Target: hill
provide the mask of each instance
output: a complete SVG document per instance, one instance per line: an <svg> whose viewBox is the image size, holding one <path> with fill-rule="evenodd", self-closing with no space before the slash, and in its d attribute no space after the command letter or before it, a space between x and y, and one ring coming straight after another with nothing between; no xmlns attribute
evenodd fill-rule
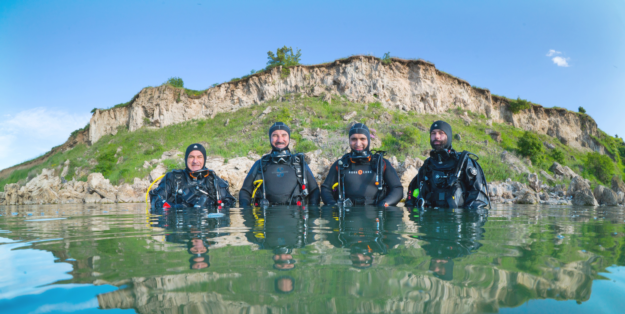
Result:
<svg viewBox="0 0 625 314"><path fill-rule="evenodd" d="M68 142L37 159L0 172L0 188L6 189L5 184L17 183L18 189L40 173L43 168L56 169L55 176L63 174L66 180L87 181L89 173L99 172L113 184L135 183L135 178L145 180L157 167L161 171L182 167L182 160L174 154L193 142L204 142L209 156L226 161L263 154L269 149L266 131L274 121L284 121L292 125L295 151L309 152L310 158L332 161L347 150L347 129L352 122L364 122L375 130L374 148L388 151L387 156L395 156L397 166L403 170L414 167L414 174L420 165L416 158L425 159L429 148L428 127L434 120L443 119L451 123L457 136L453 146L458 150L468 150L478 155L490 182L509 179L529 184L528 173L560 174L548 171L556 161L589 179L591 185L610 184L614 175L617 186L622 185L623 161L625 149L622 139L610 137L599 129L593 119L587 115L492 95L488 90L473 87L465 81L438 70L432 64L422 60L393 59L388 63L370 56L355 56L326 64L291 67L288 75L279 67L221 84L203 91L194 91L165 84L161 86L144 88L127 103L103 110L95 109L89 126L73 133ZM527 130L544 144L533 162L509 157L528 155L519 146L519 139L527 136ZM597 176L595 159L609 155L608 176ZM541 180L552 186L568 182L571 176L549 177L542 175Z"/></svg>

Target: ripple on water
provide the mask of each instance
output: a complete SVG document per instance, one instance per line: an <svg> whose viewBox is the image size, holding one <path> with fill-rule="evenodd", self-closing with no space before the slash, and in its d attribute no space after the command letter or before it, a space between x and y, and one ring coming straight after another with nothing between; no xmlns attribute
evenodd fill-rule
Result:
<svg viewBox="0 0 625 314"><path fill-rule="evenodd" d="M450 312L454 313L540 311L588 312L599 308L606 313L618 313L617 305L625 290L623 261L625 215L622 208L597 208L562 206L497 206L484 213L439 210L415 211L402 208L355 208L345 211L334 208L292 208L201 210L147 213L144 204L120 204L116 205L72 205L0 207L0 294L0 308L15 312L56 311L82 308L91 310L126 309L142 313L204 309L223 309L227 312L249 312L256 308L266 312L332 312L336 313L385 312ZM37 219L31 219L29 213L39 213Z"/></svg>

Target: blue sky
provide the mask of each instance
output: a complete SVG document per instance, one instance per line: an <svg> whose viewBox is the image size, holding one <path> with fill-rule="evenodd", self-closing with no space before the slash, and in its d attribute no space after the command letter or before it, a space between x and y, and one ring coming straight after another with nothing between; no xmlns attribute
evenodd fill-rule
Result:
<svg viewBox="0 0 625 314"><path fill-rule="evenodd" d="M130 100L142 87L159 85L172 76L183 77L186 88L203 89L262 68L266 65L266 53L284 45L301 48L303 64L312 64L330 61L355 54L391 55L406 58L421 58L435 63L437 68L464 79L473 85L490 89L492 93L514 98L518 96L547 107L560 106L574 111L582 105L606 133L625 135L625 1L250 1L189 1L183 0L135 1L18 1L2 0L0 6L0 122L0 169L35 157L64 142L71 131L85 125L93 108L106 108Z"/></svg>

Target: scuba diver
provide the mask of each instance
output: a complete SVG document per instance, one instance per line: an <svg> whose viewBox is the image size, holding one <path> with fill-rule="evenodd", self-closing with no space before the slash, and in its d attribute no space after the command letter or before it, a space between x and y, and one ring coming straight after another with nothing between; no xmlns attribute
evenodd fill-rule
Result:
<svg viewBox="0 0 625 314"><path fill-rule="evenodd" d="M266 208L255 207L255 208L243 211L244 225L249 228L246 237L249 242L258 244L260 250L270 250L274 253L272 257L273 263L273 268L282 271L286 271L294 269L296 265L296 261L293 255L293 249L302 248L314 241L309 225L309 215L308 211L305 207L277 208L272 207Z"/></svg>
<svg viewBox="0 0 625 314"><path fill-rule="evenodd" d="M213 206L223 206L227 207L235 205L236 199L230 194L228 182L218 177L215 172L206 168L206 149L200 144L196 143L189 146L186 150L185 154L186 168L183 170L175 170L166 174L164 178L156 189L150 191L150 197L153 208L169 208L173 207L179 209L191 207L202 208Z"/></svg>
<svg viewBox="0 0 625 314"><path fill-rule="evenodd" d="M305 161L304 155L300 153L292 154L288 148L291 132L289 127L281 122L276 122L270 128L268 133L272 150L270 154L265 155L253 165L244 181L239 194L239 205L243 207L258 206L265 207L271 205L318 205L320 201L318 186L314 176Z"/></svg>
<svg viewBox="0 0 625 314"><path fill-rule="evenodd" d="M485 208L491 204L488 194L488 187L483 170L477 161L479 158L475 155L466 151L459 153L452 148L452 127L444 121L436 121L430 127L430 142L432 149L430 153L430 157L425 160L424 164L409 185L406 206L413 207L439 207L458 208L463 207L471 209Z"/></svg>
<svg viewBox="0 0 625 314"><path fill-rule="evenodd" d="M411 236L428 243L420 245L431 258L429 268L435 276L443 280L449 281L453 279L454 259L460 258L474 253L483 245L479 242L483 239L485 231L483 227L487 221L487 215L485 210L469 211L458 209L441 208L439 209L423 210L415 209L413 214L409 215L410 219L417 224L420 235Z"/></svg>
<svg viewBox="0 0 625 314"><path fill-rule="evenodd" d="M330 229L334 230L333 234L329 237L329 242L336 247L348 249L350 254L349 258L354 268L363 269L372 267L374 259L374 254L384 255L388 253L390 249L401 243L402 239L398 231L402 223L403 213L403 209L396 207L388 207L383 209L378 207L368 206L358 210L352 210L339 208L331 212L332 217L324 218L331 222Z"/></svg>
<svg viewBox="0 0 625 314"><path fill-rule="evenodd" d="M384 152L378 151L373 155L370 149L371 141L369 128L362 123L357 123L350 128L349 135L350 153L343 156L331 166L327 177L321 187L321 195L325 205L336 205L345 206L360 205L395 206L403 197L403 188L397 173L388 160L384 159Z"/></svg>
<svg viewBox="0 0 625 314"><path fill-rule="evenodd" d="M228 235L228 233L224 233L222 227L228 227L230 224L230 217L228 209L222 209L218 211L225 213L217 218L207 218L209 212L213 212L217 209L207 209L203 208L198 210L181 212L175 211L169 211L165 209L157 209L154 213L158 215L158 221L155 226L166 229L165 241L168 242L181 244L190 255L189 262L190 269L198 270L210 267L209 250L213 239Z"/></svg>

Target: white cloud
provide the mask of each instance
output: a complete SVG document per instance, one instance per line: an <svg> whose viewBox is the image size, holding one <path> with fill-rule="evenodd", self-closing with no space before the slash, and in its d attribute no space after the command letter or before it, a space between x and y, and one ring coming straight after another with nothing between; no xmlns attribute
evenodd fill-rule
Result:
<svg viewBox="0 0 625 314"><path fill-rule="evenodd" d="M560 67L567 67L569 66L568 61L571 58L566 58L558 55L562 55L562 52L554 50L555 49L550 49L546 55L548 57L554 57L550 59L552 59L553 63Z"/></svg>
<svg viewBox="0 0 625 314"><path fill-rule="evenodd" d="M550 57L558 54L561 54L561 52L551 49L546 56Z"/></svg>
<svg viewBox="0 0 625 314"><path fill-rule="evenodd" d="M569 65L567 61L570 58L564 58L559 56L555 56L557 57L552 58L552 60L557 66L564 67L568 67Z"/></svg>
<svg viewBox="0 0 625 314"><path fill-rule="evenodd" d="M16 114L5 117L6 120L0 124L0 170L38 156L48 151L55 146L64 143L67 139L72 131L83 127L88 123L91 116L90 114L72 114L62 111L56 111L40 107L22 111Z"/></svg>

